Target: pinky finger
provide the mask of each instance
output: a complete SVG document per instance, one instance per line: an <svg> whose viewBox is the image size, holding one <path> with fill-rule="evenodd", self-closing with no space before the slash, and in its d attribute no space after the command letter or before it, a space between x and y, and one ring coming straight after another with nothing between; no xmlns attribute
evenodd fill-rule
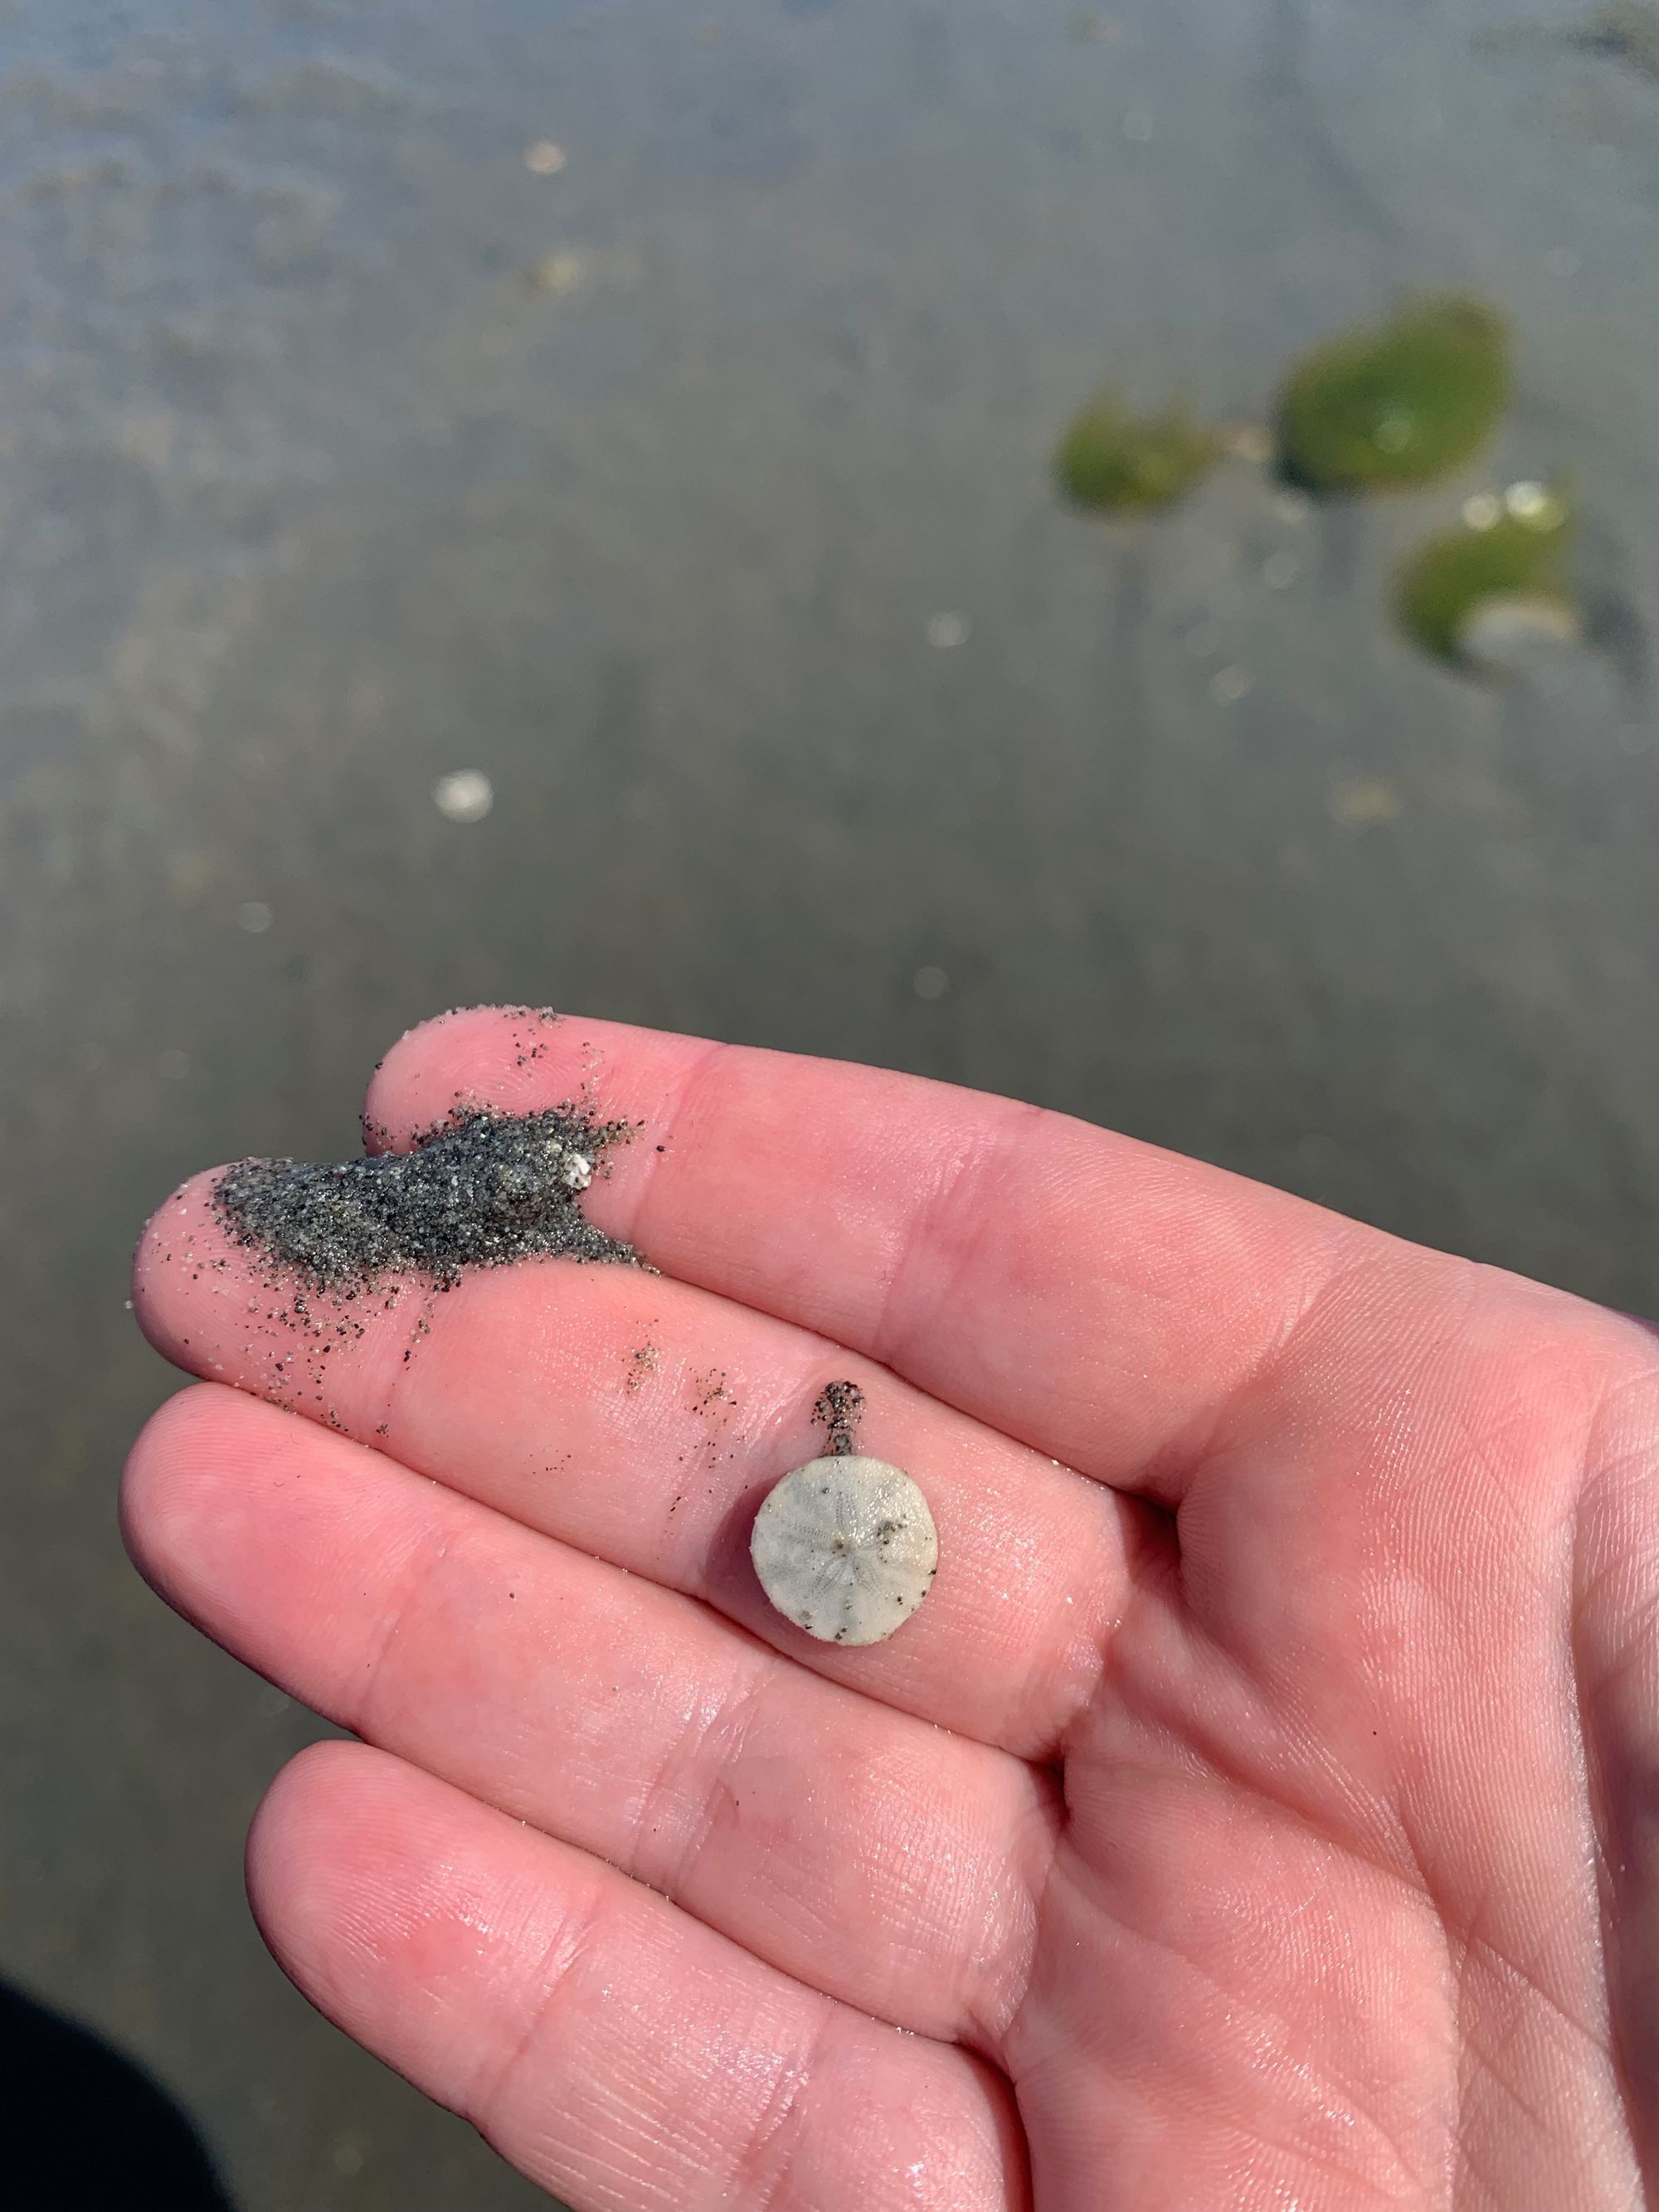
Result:
<svg viewBox="0 0 1659 2212"><path fill-rule="evenodd" d="M287 1973L329 2018L434 2099L466 2117L519 2170L582 2212L697 2212L718 2206L808 2212L1028 2212L1024 2142L1004 2078L957 2048L902 2033L793 1982L605 1864L538 1833L392 1757L356 1744L325 1743L304 1753L279 1777L258 1814L249 1843L249 1889L262 1932Z"/></svg>

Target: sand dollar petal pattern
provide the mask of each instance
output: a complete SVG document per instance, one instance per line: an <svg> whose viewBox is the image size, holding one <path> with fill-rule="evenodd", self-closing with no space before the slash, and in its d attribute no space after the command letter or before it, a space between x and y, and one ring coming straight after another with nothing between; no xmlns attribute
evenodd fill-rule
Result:
<svg viewBox="0 0 1659 2212"><path fill-rule="evenodd" d="M751 1557L763 1587L775 1608L821 1641L861 1645L884 1640L908 1619L925 1598L937 1568L938 1540L932 1514L920 1488L905 1472L884 1462L853 1453L817 1459L788 1473L773 1487L757 1514L751 1537Z"/></svg>

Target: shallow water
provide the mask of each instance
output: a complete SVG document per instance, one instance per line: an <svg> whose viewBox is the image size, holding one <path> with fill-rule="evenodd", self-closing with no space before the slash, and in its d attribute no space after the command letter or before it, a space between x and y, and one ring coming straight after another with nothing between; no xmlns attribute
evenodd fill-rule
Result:
<svg viewBox="0 0 1659 2212"><path fill-rule="evenodd" d="M0 1753L15 1783L0 1840L0 1966L142 2054L198 2118L244 2211L488 2212L533 2200L465 2136L313 2021L261 1955L240 1900L240 1832L264 1777L311 1723L163 1616L118 1559L109 1498L123 1440L167 1382L123 1313L125 1255L144 1211L186 1169L254 1149L323 1158L349 1146L368 1066L405 1022L455 1000L527 1000L893 1063L1045 1100L1290 1185L1371 1219L1652 1312L1658 1157L1652 636L1659 604L1659 86L1613 56L1549 34L1590 13L1543 0L1124 0L1079 27L1070 0L702 1L17 0L0 9L0 1036L13 1481L0 1587ZM1292 354L1425 287L1491 297L1515 324L1518 403L1491 462L1424 495L1313 508L1235 459L1151 528L1068 514L1049 475L1060 429L1103 381L1147 408L1182 392L1217 421L1261 421ZM1470 492L1566 472L1576 483L1593 653L1501 690L1431 665L1389 626L1390 579ZM446 819L432 787L463 769L490 779L487 816Z"/></svg>

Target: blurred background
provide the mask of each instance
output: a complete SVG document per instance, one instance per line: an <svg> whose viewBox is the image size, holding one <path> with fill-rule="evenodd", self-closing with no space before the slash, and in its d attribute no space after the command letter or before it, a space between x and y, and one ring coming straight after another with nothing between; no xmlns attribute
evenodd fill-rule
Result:
<svg viewBox="0 0 1659 2212"><path fill-rule="evenodd" d="M45 2205L143 2204L141 2144L173 2212L506 2212L545 2200L311 2014L264 1958L242 1902L240 1844L264 1783L319 1724L174 1622L124 1565L112 1509L124 1445L171 1382L125 1313L127 1255L143 1215L186 1170L246 1152L346 1152L368 1070L401 1028L455 1001L520 1000L908 1068L1043 1101L1634 1310L1659 1311L1654 627L1659 617L1659 12L1522 0L0 0L0 1086L7 1457L0 1571L0 2057L30 2088ZM1275 471L1265 428L1293 360L1425 288L1487 301L1511 330L1515 399L1475 459L1417 491L1316 497ZM1571 640L1508 682L1428 652L1395 617L1398 567L1437 532L1489 526L1508 487L1570 483L1577 524ZM1212 467L1168 507L1132 518L1079 509L1056 487L1056 443L1100 386L1223 427ZM125 2189L91 2183L89 2116L115 2112Z"/></svg>

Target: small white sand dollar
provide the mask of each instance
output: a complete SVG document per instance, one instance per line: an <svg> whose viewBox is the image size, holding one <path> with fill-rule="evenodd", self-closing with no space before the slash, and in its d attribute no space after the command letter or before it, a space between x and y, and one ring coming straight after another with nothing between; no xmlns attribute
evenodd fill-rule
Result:
<svg viewBox="0 0 1659 2212"><path fill-rule="evenodd" d="M772 1606L815 1638L849 1645L872 1644L890 1636L921 1605L937 1567L937 1534L930 1510L919 1487L902 1469L857 1454L819 1458L784 1475L763 1502L753 1525L750 1549L757 1575Z"/></svg>

